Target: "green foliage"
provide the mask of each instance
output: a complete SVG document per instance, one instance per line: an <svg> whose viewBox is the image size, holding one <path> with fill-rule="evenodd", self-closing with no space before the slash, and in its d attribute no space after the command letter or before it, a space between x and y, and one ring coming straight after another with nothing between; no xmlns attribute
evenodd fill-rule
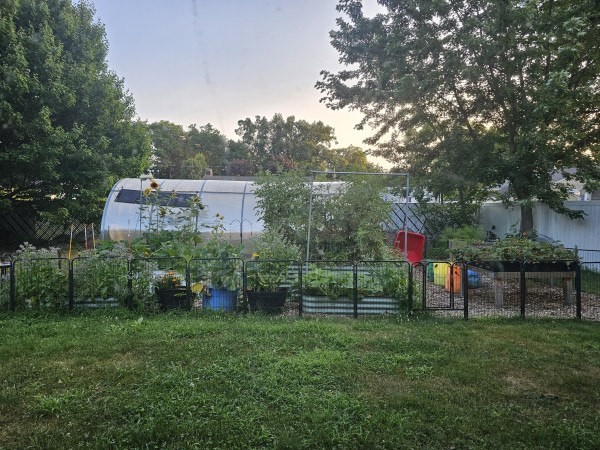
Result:
<svg viewBox="0 0 600 450"><path fill-rule="evenodd" d="M600 106L598 81L600 74L600 30L598 26L598 3L594 1L520 1L465 0L453 1L384 0L379 2L384 11L372 17L365 17L361 3L353 0L339 0L337 10L345 16L338 20L338 29L331 32L333 46L340 54L340 59L348 68L335 73L324 71L317 87L324 95L323 101L332 109L350 108L359 110L365 115L359 126L368 124L378 129L366 143L378 146L372 153L385 157L420 179L431 192L449 194L461 202L479 198L489 189L509 181L505 201L517 200L522 207L521 231L533 229L531 202L537 200L572 218L582 218L581 211L570 210L563 205L571 186L552 182L552 173L561 172L568 180L578 180L596 190L600 179L600 128L596 127Z"/></svg>
<svg viewBox="0 0 600 450"><path fill-rule="evenodd" d="M257 165L258 170L266 170L276 173L297 169L314 169L321 166L324 154L335 139L333 128L320 121L311 123L304 120L297 120L293 115L284 119L281 114L275 114L270 121L265 117L256 116L254 122L249 118L238 121L238 128L235 133L241 138L236 148L237 158L250 160Z"/></svg>
<svg viewBox="0 0 600 450"><path fill-rule="evenodd" d="M121 306L125 306L128 294L128 287L127 283L128 277L128 261L125 255L117 256L113 253L105 252L100 252L95 254L91 252L88 256L75 260L73 267L74 292L75 302L80 302L93 301L97 299L113 299L118 300Z"/></svg>
<svg viewBox="0 0 600 450"><path fill-rule="evenodd" d="M482 247L470 247L455 249L453 251L454 256L457 261L511 261L532 262L555 261L578 261L577 252L566 248L561 245L542 242L543 243L536 242L530 239L522 238L509 237L495 242L491 245Z"/></svg>
<svg viewBox="0 0 600 450"><path fill-rule="evenodd" d="M220 289L237 290L241 285L242 272L241 269L241 256L243 249L243 244L233 244L218 236L214 236L203 245L203 257L211 259L201 265L201 271L207 275L206 284L216 289Z"/></svg>
<svg viewBox="0 0 600 450"><path fill-rule="evenodd" d="M365 283L364 287L365 291L364 295L388 297L397 298L402 308L408 308L409 293L408 284L408 272L395 264L390 263L386 263L378 267L374 267L371 271L368 278L371 282L370 284ZM362 285L360 275L358 281L359 291Z"/></svg>
<svg viewBox="0 0 600 450"><path fill-rule="evenodd" d="M388 219L391 211L391 204L384 201L381 194L386 189L385 180L357 177L345 181L327 191L325 187L316 183L313 190L313 208L311 218L311 256L323 259L355 260L364 259L381 259L385 252L387 242L380 223ZM262 218L267 228L277 228L288 241L301 248L306 248L308 231L307 225L310 200L310 183L305 177L296 173L276 175L265 175L257 179L255 194L258 198L257 203L263 213Z"/></svg>
<svg viewBox="0 0 600 450"><path fill-rule="evenodd" d="M176 179L194 179L203 177L206 167L212 168L216 174L224 174L226 164L225 160L227 142L225 137L209 123L199 128L194 125L190 125L187 131L180 125L165 120L148 124L148 131L151 138L156 160L153 170L155 175L159 178Z"/></svg>
<svg viewBox="0 0 600 450"><path fill-rule="evenodd" d="M255 250L252 256L254 260L247 263L246 268L248 284L248 288L260 291L276 291L287 278L289 268L291 261L301 261L301 253L300 248L289 242L279 230L268 229L254 242Z"/></svg>
<svg viewBox="0 0 600 450"><path fill-rule="evenodd" d="M312 266L308 272L302 278L302 290L305 295L325 296L331 299L336 299L341 297L348 298L352 298L353 286L352 274L349 272L343 272L319 268Z"/></svg>
<svg viewBox="0 0 600 450"><path fill-rule="evenodd" d="M67 260L59 260L58 248L39 249L25 242L19 248L15 254L15 302L17 307L29 309L63 311L68 308L68 282L69 264Z"/></svg>
<svg viewBox="0 0 600 450"><path fill-rule="evenodd" d="M150 145L144 124L136 121L132 97L125 90L123 81L108 69L106 59L108 48L103 26L95 20L93 7L89 3L58 0L0 2L0 123L0 212L23 208L31 210L59 224L66 224L71 217L86 223L98 221L108 192L118 178L138 175L149 163Z"/></svg>
<svg viewBox="0 0 600 450"><path fill-rule="evenodd" d="M357 297L359 302L363 297L384 297L397 299L402 308L407 308L409 299L408 278L408 272L393 262L389 262L372 266L365 266L365 270L360 270L357 274ZM325 296L331 299L346 298L353 299L354 292L352 271L322 268L311 265L309 270L302 278L303 295ZM418 296L416 290L412 293L415 300Z"/></svg>

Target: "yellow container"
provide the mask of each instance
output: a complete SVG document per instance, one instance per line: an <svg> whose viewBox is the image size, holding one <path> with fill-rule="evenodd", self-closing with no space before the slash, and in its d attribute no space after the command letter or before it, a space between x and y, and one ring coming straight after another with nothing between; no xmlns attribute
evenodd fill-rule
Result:
<svg viewBox="0 0 600 450"><path fill-rule="evenodd" d="M448 270L449 270L450 264L445 262L439 262L437 263L433 263L434 278L433 280L434 284L442 286L446 285L445 284L446 278Z"/></svg>

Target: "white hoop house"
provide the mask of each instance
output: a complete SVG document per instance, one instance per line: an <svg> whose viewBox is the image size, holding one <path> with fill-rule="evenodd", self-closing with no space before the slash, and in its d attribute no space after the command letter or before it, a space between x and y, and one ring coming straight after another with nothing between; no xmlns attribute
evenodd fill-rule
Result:
<svg viewBox="0 0 600 450"><path fill-rule="evenodd" d="M196 194L207 208L199 212L196 221L196 230L203 234L209 234L212 228L218 221L216 214L222 215L225 235L230 241L244 242L254 234L263 232L263 224L259 217L259 212L255 210L256 203L253 181L213 180L185 180L157 179L161 196L168 197L169 211L172 217L165 217L163 229L174 229L176 225L173 216L184 214L191 198ZM150 187L150 179L128 178L117 182L108 196L104 209L101 226L102 238L110 240L127 240L129 236L138 236L149 228L151 217L156 216L155 205L149 204L143 194L143 190Z"/></svg>

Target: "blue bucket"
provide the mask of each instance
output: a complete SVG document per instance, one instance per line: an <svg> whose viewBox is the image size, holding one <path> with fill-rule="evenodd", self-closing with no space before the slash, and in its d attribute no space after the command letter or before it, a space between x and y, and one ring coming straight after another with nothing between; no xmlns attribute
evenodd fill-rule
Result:
<svg viewBox="0 0 600 450"><path fill-rule="evenodd" d="M204 294L203 299L203 308L226 311L235 311L237 296L237 291L233 291L225 289L221 289L209 288L209 294Z"/></svg>
<svg viewBox="0 0 600 450"><path fill-rule="evenodd" d="M468 287L469 289L473 289L481 287L481 279L480 274L476 271L472 270L468 270Z"/></svg>

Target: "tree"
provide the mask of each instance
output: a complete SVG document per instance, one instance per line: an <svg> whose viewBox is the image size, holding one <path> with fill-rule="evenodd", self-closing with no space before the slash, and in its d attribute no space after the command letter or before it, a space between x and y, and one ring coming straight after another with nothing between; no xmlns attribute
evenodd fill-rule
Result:
<svg viewBox="0 0 600 450"><path fill-rule="evenodd" d="M204 174L204 170L208 167L212 168L216 174L223 174L227 165L227 142L225 137L209 123L199 128L194 124L190 125L187 131L180 125L167 121L160 121L147 125L151 137L155 162L154 172L157 177L173 179L182 178L201 178Z"/></svg>
<svg viewBox="0 0 600 450"><path fill-rule="evenodd" d="M270 121L265 117L256 116L254 122L249 118L238 121L238 128L235 133L240 137L240 144L249 159L253 161L259 170L278 168L285 170L292 168L315 168L322 164L324 153L335 139L334 129L320 121L310 123L304 120L298 120L293 116L289 116L285 120L281 114L275 114ZM238 148L238 152L242 149Z"/></svg>
<svg viewBox="0 0 600 450"><path fill-rule="evenodd" d="M569 186L551 183L552 173L561 172L568 178L585 182L591 190L599 185L600 107L600 3L592 0L378 0L386 11L371 18L364 17L360 0L340 0L337 9L349 18L338 20L339 29L331 33L332 43L341 56L340 61L350 67L337 73L322 71L323 79L316 84L329 108L355 107L365 115L359 127L369 124L378 131L366 142L379 145L375 153L433 179L450 166L452 176L473 188L488 188L508 181L509 189L505 200L516 199L521 205L521 231L528 232L533 228L532 200L538 200L573 219L582 217L581 211L568 210L564 205ZM575 174L565 171L575 167Z"/></svg>
<svg viewBox="0 0 600 450"><path fill-rule="evenodd" d="M193 156L187 143L187 135L182 126L165 120L159 122L155 122L148 125L148 129L152 142L154 162L153 173L156 177L169 179L176 178L182 178L183 162Z"/></svg>
<svg viewBox="0 0 600 450"><path fill-rule="evenodd" d="M215 175L224 175L226 171L229 154L227 144L227 138L218 130L209 123L197 129L195 124L190 126L187 136L190 146L194 152L200 152L205 158L207 166L212 169Z"/></svg>
<svg viewBox="0 0 600 450"><path fill-rule="evenodd" d="M0 3L0 150L0 211L5 212L25 207L60 222L75 218L86 222L99 220L108 191L118 178L137 175L149 164L150 144L143 124L134 119L135 112L132 98L125 91L122 80L108 70L106 60L108 47L103 26L94 21L94 10L86 1L75 3L63 0L8 0Z"/></svg>
<svg viewBox="0 0 600 450"><path fill-rule="evenodd" d="M323 152L323 158L328 169L337 171L372 172L381 172L384 170L375 164L371 163L367 160L367 155L360 147L350 146L345 148L327 149Z"/></svg>

